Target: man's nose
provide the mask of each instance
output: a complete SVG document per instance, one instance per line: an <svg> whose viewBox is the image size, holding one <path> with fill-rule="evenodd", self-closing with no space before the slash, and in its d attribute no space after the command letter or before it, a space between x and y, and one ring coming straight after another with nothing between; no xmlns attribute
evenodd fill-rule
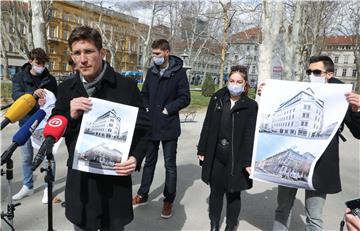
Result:
<svg viewBox="0 0 360 231"><path fill-rule="evenodd" d="M87 61L87 57L85 53L81 53L80 58L80 62L82 63L86 63Z"/></svg>

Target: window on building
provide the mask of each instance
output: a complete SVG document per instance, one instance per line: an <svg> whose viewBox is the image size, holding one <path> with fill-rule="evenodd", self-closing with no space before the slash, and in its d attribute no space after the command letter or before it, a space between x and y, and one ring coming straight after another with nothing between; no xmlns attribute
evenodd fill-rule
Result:
<svg viewBox="0 0 360 231"><path fill-rule="evenodd" d="M253 57L254 61L257 61L257 56L255 56Z"/></svg>
<svg viewBox="0 0 360 231"><path fill-rule="evenodd" d="M336 55L335 58L334 63L338 63L339 59L338 55L337 57Z"/></svg>
<svg viewBox="0 0 360 231"><path fill-rule="evenodd" d="M342 72L342 76L345 77L346 75L346 71L348 71L344 68Z"/></svg>
<svg viewBox="0 0 360 231"><path fill-rule="evenodd" d="M355 69L353 69L352 74L353 77L356 77L357 75L357 70Z"/></svg>
<svg viewBox="0 0 360 231"><path fill-rule="evenodd" d="M354 58L354 64L356 64L356 58Z"/></svg>
<svg viewBox="0 0 360 231"><path fill-rule="evenodd" d="M250 49L250 45L247 46L247 51L251 50Z"/></svg>
<svg viewBox="0 0 360 231"><path fill-rule="evenodd" d="M48 65L49 65L48 68L49 70L53 70L54 68L54 62L52 61L50 61Z"/></svg>
<svg viewBox="0 0 360 231"><path fill-rule="evenodd" d="M334 70L334 74L336 77L337 73L337 68L335 68Z"/></svg>
<svg viewBox="0 0 360 231"><path fill-rule="evenodd" d="M68 38L68 30L64 30L63 33L63 39L67 40Z"/></svg>
<svg viewBox="0 0 360 231"><path fill-rule="evenodd" d="M49 49L49 53L54 54L55 52L55 48L52 46L50 46Z"/></svg>
<svg viewBox="0 0 360 231"><path fill-rule="evenodd" d="M344 57L344 64L348 64L348 61L349 57L350 56L346 55Z"/></svg>
<svg viewBox="0 0 360 231"><path fill-rule="evenodd" d="M258 50L258 46L256 44L254 47L255 52L256 51Z"/></svg>
<svg viewBox="0 0 360 231"><path fill-rule="evenodd" d="M62 70L65 71L67 70L68 63L67 62L63 62L62 65Z"/></svg>
<svg viewBox="0 0 360 231"><path fill-rule="evenodd" d="M255 74L256 68L254 65L252 68L252 74Z"/></svg>
<svg viewBox="0 0 360 231"><path fill-rule="evenodd" d="M55 34L56 30L56 27L50 26L49 29L49 37L51 38L55 38L56 36L55 37L56 33Z"/></svg>

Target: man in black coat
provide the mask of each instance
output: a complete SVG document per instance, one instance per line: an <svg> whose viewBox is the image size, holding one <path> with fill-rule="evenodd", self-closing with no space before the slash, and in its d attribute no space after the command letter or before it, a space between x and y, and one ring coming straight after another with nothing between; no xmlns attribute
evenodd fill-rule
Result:
<svg viewBox="0 0 360 231"><path fill-rule="evenodd" d="M74 230L122 230L125 225L131 222L133 218L131 173L135 170L137 165L145 155L146 145L145 135L150 125L142 101L140 93L135 82L118 74L107 62L103 61L106 55L102 43L101 35L95 29L85 26L74 28L68 41L71 52L71 56L75 63L78 71L72 78L68 79L59 85L58 98L52 115L65 115L69 121L65 135L65 140L69 155L67 163L68 168L65 192L66 206L65 215L74 225ZM102 175L84 172L72 169L74 152L84 112L90 110L92 105L89 96L124 104L139 107L134 134L128 160L122 163L115 163L115 170L120 176Z"/></svg>
<svg viewBox="0 0 360 231"><path fill-rule="evenodd" d="M323 230L322 212L324 207L327 194L333 194L341 191L341 186L339 170L339 138L344 122L354 137L360 140L360 96L354 93L347 93L346 98L350 105L346 114L342 125L338 132L333 138L324 152L316 164L313 176L313 183L315 190L305 190L305 196L306 230ZM273 230L288 230L291 219L291 212L297 192L297 188L290 188L282 186L278 186L278 197L277 195L278 206L275 212L275 219L273 225ZM343 83L334 77L334 64L330 57L326 56L312 56L310 60L309 68L306 72L309 77L311 82L317 82L335 84Z"/></svg>
<svg viewBox="0 0 360 231"><path fill-rule="evenodd" d="M177 172L176 165L176 158L177 140L181 133L180 128L179 111L189 105L190 99L189 84L187 78L186 71L183 67L183 63L181 59L170 54L170 47L169 42L163 39L159 39L152 43L152 50L154 66L149 69L141 92L144 100L145 106L147 107L151 123L151 130L150 139L143 171L141 185L136 196L133 199L133 205L135 206L148 203L148 195L153 178L158 155L159 144L161 140L163 148L166 172L166 177L164 191L164 202L161 217L166 218L170 218L172 214L172 206L176 193Z"/></svg>
<svg viewBox="0 0 360 231"><path fill-rule="evenodd" d="M38 99L38 105L29 113L25 117L18 122L21 127L40 107L46 103L46 93L44 89L48 90L56 96L57 90L57 85L56 80L45 66L45 65L49 60L49 58L45 51L41 48L35 48L29 52L28 57L29 61L23 65L21 71L16 74L12 79L12 97L14 101L23 95L29 93ZM31 165L33 157L33 149L31 139L29 139L24 145L20 147L20 150L22 157L23 185L19 192L12 197L13 200L19 200L34 193L33 184L33 172L31 169L32 165ZM44 193L45 198L47 199L46 189ZM56 175L54 171L52 175ZM44 203L48 201L43 200Z"/></svg>

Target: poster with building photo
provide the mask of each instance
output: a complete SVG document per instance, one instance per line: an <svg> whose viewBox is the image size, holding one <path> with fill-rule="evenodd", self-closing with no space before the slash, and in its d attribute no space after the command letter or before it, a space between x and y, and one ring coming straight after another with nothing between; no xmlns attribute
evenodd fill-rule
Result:
<svg viewBox="0 0 360 231"><path fill-rule="evenodd" d="M122 162L127 161L137 118L138 108L136 107L94 98L90 98L92 103L92 109L84 114L83 117L79 134L74 153L73 168L82 171L107 175L117 175L113 168L117 162Z"/></svg>
<svg viewBox="0 0 360 231"><path fill-rule="evenodd" d="M347 111L348 104L345 98L345 93L350 92L353 87L349 84L329 84L273 80L267 80L262 92L262 95L259 102L259 107L254 144L251 177L253 179L296 188L314 189L312 182L312 177L316 163L337 131Z"/></svg>

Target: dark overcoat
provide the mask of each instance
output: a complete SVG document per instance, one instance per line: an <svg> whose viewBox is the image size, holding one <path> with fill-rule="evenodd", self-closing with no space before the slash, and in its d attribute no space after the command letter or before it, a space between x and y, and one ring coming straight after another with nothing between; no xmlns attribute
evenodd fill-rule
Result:
<svg viewBox="0 0 360 231"><path fill-rule="evenodd" d="M231 151L226 168L226 175L223 179L228 181L226 183L228 192L233 192L251 188L252 186L252 181L244 168L251 165L253 147L257 113L258 107L256 102L243 94L240 99L235 104L231 110L232 115L231 117L232 123L230 132L232 137L230 141ZM220 122L223 109L225 95L229 93L226 87L217 92L211 97L198 144L198 153L204 156L204 161L202 167L202 180L208 184L211 178L212 171L218 136L221 122Z"/></svg>
<svg viewBox="0 0 360 231"><path fill-rule="evenodd" d="M183 69L183 63L181 59L175 56L170 56L169 63L169 67L165 70L164 74L160 77L160 70L158 66L154 66L148 70L144 84L141 92L145 105L148 109L151 123L151 132L150 134L151 140L172 140L178 138L181 132L180 126L179 111L190 104L190 96L189 85L185 69ZM168 115L161 112L166 108Z"/></svg>
<svg viewBox="0 0 360 231"><path fill-rule="evenodd" d="M322 155L316 164L312 180L314 188L319 192L331 194L337 193L341 191L340 169L339 166L339 136L341 132L342 128L335 135ZM360 112L353 112L349 106L344 118L343 123L341 127L345 124L349 129L352 134L355 138L360 139ZM335 78L331 78L328 82L332 84L338 84L343 82Z"/></svg>
<svg viewBox="0 0 360 231"><path fill-rule="evenodd" d="M65 215L71 222L84 229L97 229L101 227L116 230L131 222L133 218L132 197L132 187L131 176L113 176L88 173L72 169L74 151L80 128L82 117L76 120L70 118L70 100L79 97L88 97L87 93L81 81L78 72L74 77L65 81L59 85L58 94L58 99L52 114L56 115L60 114L65 116L70 120L65 135L65 140L69 155L67 163L68 170L66 183L65 194L66 206ZM135 82L125 78L113 70L108 64L102 80L98 84L92 97L129 105L139 107L139 111L131 147L130 152L138 161L138 166L145 154L146 146L146 141L144 136L150 125L139 91Z"/></svg>

